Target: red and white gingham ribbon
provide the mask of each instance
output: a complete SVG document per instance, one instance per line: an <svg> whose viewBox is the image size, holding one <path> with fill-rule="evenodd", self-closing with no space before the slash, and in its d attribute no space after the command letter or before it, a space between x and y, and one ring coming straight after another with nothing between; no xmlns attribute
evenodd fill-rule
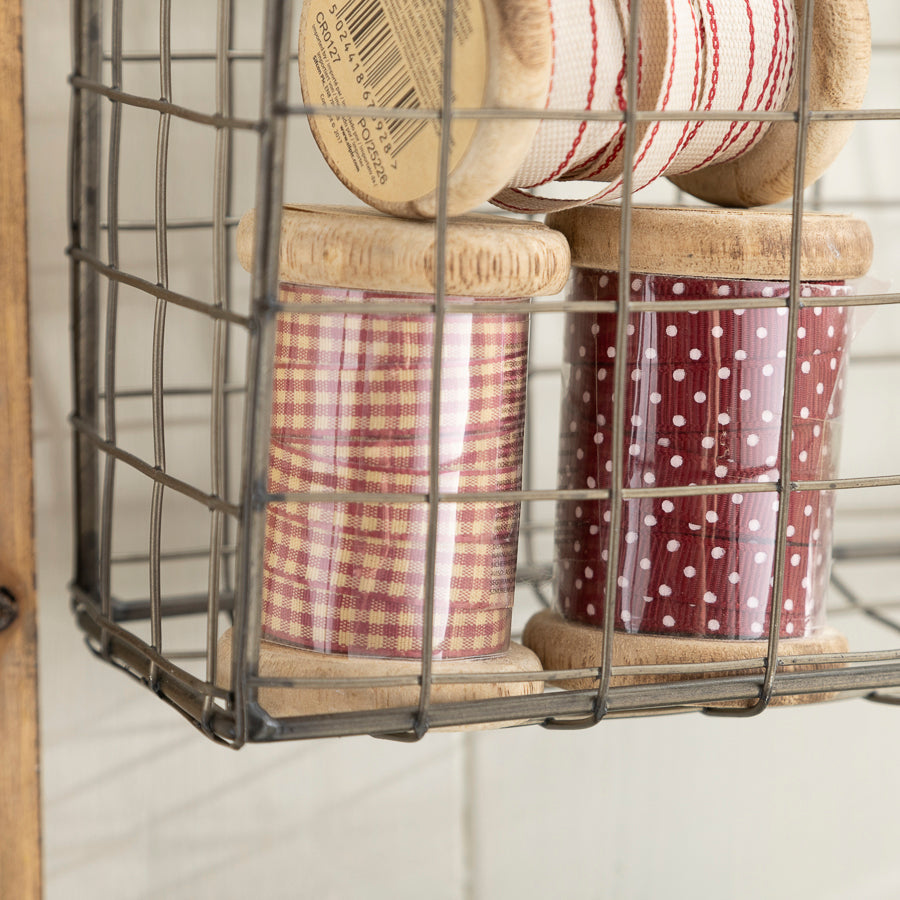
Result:
<svg viewBox="0 0 900 900"><path fill-rule="evenodd" d="M796 21L793 0L642 0L639 25L638 110L779 111L788 96L794 72ZM625 133L622 122L557 120L543 120L528 155L511 182L492 199L493 204L516 212L539 213L622 197ZM630 20L629 0L549 0L553 29L553 72L546 105L549 110L579 109L617 112L625 109L627 28ZM635 192L663 176L681 174L736 157L756 144L766 131L769 123L717 121L650 121L637 125L632 187ZM588 180L606 183L591 197L563 200L539 196L528 191L558 180Z"/></svg>
<svg viewBox="0 0 900 900"><path fill-rule="evenodd" d="M272 502L268 506L264 562L262 630L266 639L327 653L421 659L425 641L426 550L429 527L429 505L417 498L431 491L429 435L431 424L434 324L432 315L402 313L402 303L422 300L419 296L282 284L282 298L311 307L324 302L389 300L399 305L396 314L288 312L279 316L275 349L269 477L270 491L320 494L314 502ZM489 299L482 314L452 312L457 299L449 297L443 340L438 471L439 492L463 496L439 506L434 570L432 652L436 658L468 658L503 653L509 644L518 539L519 501L465 499L465 494L516 491L521 487L528 316L491 312ZM362 494L362 498L330 502L330 494Z"/></svg>

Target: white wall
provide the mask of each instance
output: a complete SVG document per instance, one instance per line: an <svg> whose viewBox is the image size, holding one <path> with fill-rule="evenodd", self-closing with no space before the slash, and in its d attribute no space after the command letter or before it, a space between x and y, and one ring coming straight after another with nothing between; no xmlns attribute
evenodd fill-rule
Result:
<svg viewBox="0 0 900 900"><path fill-rule="evenodd" d="M88 655L69 616L65 585L70 573L69 388L65 178L69 56L68 15L60 0L25 0L34 415L41 621L41 677L47 898L74 898L385 897L476 898L556 896L586 898L803 898L875 900L900 897L900 833L896 813L900 768L894 763L900 732L897 711L860 700L771 712L755 720L716 720L697 715L613 721L587 732L553 733L534 728L469 735L431 735L415 747L361 738L247 748L236 755L209 744L148 692ZM892 208L869 213L878 244L875 274L900 284L900 180L895 173L897 122L861 125L825 187L825 196L893 198ZM845 474L894 473L900 429L893 368L864 365L855 368L845 450ZM290 198L322 201L346 197L299 130ZM877 57L870 106L898 106L900 51ZM857 343L859 354L896 351L900 330L889 311L868 324ZM872 2L878 40L900 42L900 9L893 0ZM851 572L876 597L890 597L896 589L892 568ZM900 524L895 508L877 518L845 516L854 531L883 535ZM132 26L148 28L148 47L155 40L154 3L127 1ZM895 640L840 618L858 646L897 645ZM850 503L896 506L873 492ZM172 266L178 277L190 278L186 260L176 255ZM213 2L195 0L197 17L214 10Z"/></svg>

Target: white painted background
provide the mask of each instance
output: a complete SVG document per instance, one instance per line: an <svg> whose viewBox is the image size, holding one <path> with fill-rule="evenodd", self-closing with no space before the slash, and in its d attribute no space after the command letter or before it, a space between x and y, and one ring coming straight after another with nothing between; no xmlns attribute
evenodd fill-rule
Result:
<svg viewBox="0 0 900 900"><path fill-rule="evenodd" d="M793 898L891 900L900 896L899 711L859 700L769 713L750 721L714 720L697 715L609 722L589 732L549 733L537 728L469 735L430 735L416 746L360 738L247 748L236 754L210 745L152 695L88 655L69 616L65 584L70 574L69 386L65 179L69 57L68 11L63 0L25 0L32 324L39 563L45 862L48 900L166 898L451 898L558 897L634 900L646 898ZM862 124L824 186L825 199L894 199L887 209L867 212L878 244L874 275L900 285L900 179L896 175L900 124ZM895 473L900 433L897 367L860 364L853 369L844 456L844 474ZM900 6L893 0L872 0L876 39L899 47L876 57L868 106L900 106ZM288 200L329 201L346 199L298 122L291 136ZM898 534L893 497L873 493L845 499L844 533ZM857 342L858 355L898 351L900 328L889 310L869 321ZM898 567L868 567L847 572L871 596L886 598L896 591ZM182 46L190 46L195 21L208 22L216 4L208 0L173 4ZM157 36L153 1L125 0L131 28L153 46ZM147 324L138 317L125 328L136 351L122 360L122 379L143 366ZM208 183L187 168L174 173L173 205L190 202ZM837 616L857 647L896 646L899 641ZM191 288L193 247L188 241L172 252L173 277ZM191 417L186 409L171 439L190 465ZM122 202L145 203L151 183L134 176ZM142 544L145 526L120 518L121 540ZM247 11L248 46L258 45L257 3L238 3ZM558 359L554 328L534 352L549 363ZM540 414L553 424L556 387L541 395ZM152 257L135 246L132 266L152 266ZM238 92L252 115L256 83ZM852 513L865 505L889 509L869 517ZM189 355L191 336L169 331ZM124 437L143 447L140 431Z"/></svg>

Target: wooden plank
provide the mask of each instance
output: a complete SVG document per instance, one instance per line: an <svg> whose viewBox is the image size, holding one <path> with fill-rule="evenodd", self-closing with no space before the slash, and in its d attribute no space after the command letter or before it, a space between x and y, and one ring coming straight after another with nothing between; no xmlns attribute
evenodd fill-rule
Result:
<svg viewBox="0 0 900 900"><path fill-rule="evenodd" d="M0 503L0 585L10 590L18 605L18 618L0 636L0 897L28 900L41 897L39 742L36 647L37 642L34 561L30 391L27 288L26 217L21 0L0 0L0 303Z"/></svg>

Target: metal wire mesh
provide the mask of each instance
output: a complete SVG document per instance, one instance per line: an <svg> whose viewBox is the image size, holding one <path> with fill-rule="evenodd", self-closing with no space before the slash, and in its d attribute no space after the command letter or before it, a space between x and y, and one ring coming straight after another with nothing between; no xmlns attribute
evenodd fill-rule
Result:
<svg viewBox="0 0 900 900"><path fill-rule="evenodd" d="M76 555L72 591L74 612L93 652L134 675L214 739L237 746L247 742L366 733L417 738L433 727L521 720L557 728L588 727L607 717L689 709L732 715L757 715L777 696L826 692L896 703L890 689L900 687L900 651L893 601L870 603L843 570L863 560L870 567L900 559L900 542L870 538L836 548L835 595L883 629L868 651L788 658L779 653L788 502L779 505L773 605L766 655L743 663L612 667L615 567L609 567L602 664L598 669L484 676L437 674L431 660L438 508L461 497L439 489L437 416L431 417L429 492L403 500L429 504L423 659L419 674L388 679L274 679L259 677L262 565L267 505L277 501L315 502L313 494L271 494L267 485L275 321L290 306L278 300L278 251L283 199L316 200L317 185L286 150L306 118L340 111L298 103L292 47L299 11L287 0L209 2L72 0L73 48L70 191ZM519 569L521 606L548 604L553 503L560 498L611 501L610 558L617 559L620 510L625 499L756 491L881 491L892 511L900 474L876 474L830 481L793 481L789 464L796 346L788 342L781 437L782 473L778 484L629 489L623 485L623 403L614 406L611 488L563 492L541 485L547 453L538 446L536 425L560 370L550 357L530 360L525 489L504 496L524 504ZM388 683L418 686L416 707L314 716L273 717L258 703L259 690L361 687ZM900 120L900 109L884 108L848 113L810 109L804 90L796 113L649 113L636 110L637 27L631 28L625 121L625 158L634 157L634 123L651 119L793 120L798 123L794 184L802 184L809 123L821 120ZM451 93L452 50L449 36L445 41L442 108L390 113L441 120L436 258L443 260L451 120L458 118L545 116L534 111L453 109ZM596 677L598 688L448 705L432 703L433 685L478 680L555 682L576 676ZM874 194L829 200L820 185L794 194L788 334L795 334L801 306L799 245L801 213L811 207L900 210L900 203ZM497 306L547 320L572 310L616 312L618 359L624 358L628 315L652 305L630 301L627 278L620 278L617 303L575 304L559 300ZM238 216L253 205L257 210L256 257L251 278L239 271L232 249ZM434 372L441 367L446 281L439 265L434 300L419 310L435 317ZM233 690L217 687L217 639L234 623ZM631 173L625 168L619 272L630 272ZM896 305L900 294L879 292L815 303L863 307ZM697 676L677 682L611 686L614 674ZM807 15L798 59L801 86L809 80L812 15ZM703 307L717 310L785 305L783 300L720 300ZM709 703L752 700L747 710L710 709ZM626 390L626 366L616 365L615 396ZM897 364L889 352L861 361L868 366ZM573 110L555 116L585 119L612 116ZM441 378L432 377L432 410L439 407ZM445 35L452 35L453 3L445 8ZM875 55L900 55L900 47L884 44ZM670 311L697 309L697 302L672 303ZM632 0L632 26L638 21L639 2ZM465 499L497 499L486 492ZM337 493L328 502L355 498Z"/></svg>

